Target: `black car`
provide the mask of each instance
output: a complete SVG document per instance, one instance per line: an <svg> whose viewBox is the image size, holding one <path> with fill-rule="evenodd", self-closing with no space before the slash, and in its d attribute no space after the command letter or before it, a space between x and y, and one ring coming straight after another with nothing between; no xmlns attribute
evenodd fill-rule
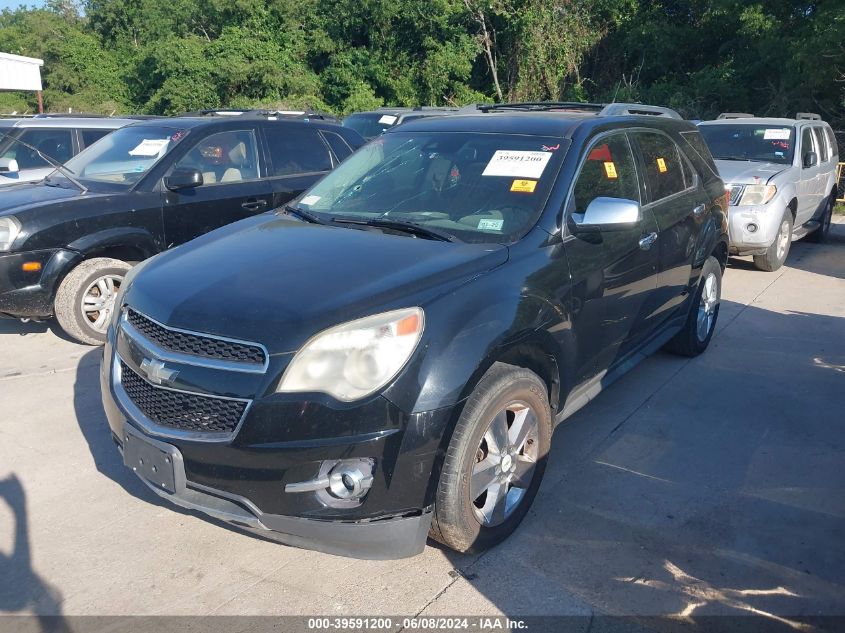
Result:
<svg viewBox="0 0 845 633"><path fill-rule="evenodd" d="M707 348L715 327L728 245L725 189L710 160L696 151L702 142L696 127L655 108L556 104L493 106L478 114L410 122L366 145L281 213L252 218L214 232L143 263L128 276L103 355L102 393L111 431L125 461L150 488L176 504L273 534L283 542L340 554L371 558L406 557L422 551L427 534L457 550L481 550L507 537L525 515L540 484L554 426L579 409L646 354L663 346L692 357Z"/></svg>
<svg viewBox="0 0 845 633"><path fill-rule="evenodd" d="M55 316L64 330L78 341L92 344L103 343L120 282L132 264L229 223L276 208L300 194L365 142L355 131L308 117L275 113L243 113L238 116L213 115L143 121L124 127L91 146L38 184L5 186L0 194L0 316L39 320Z"/></svg>
<svg viewBox="0 0 845 633"><path fill-rule="evenodd" d="M343 119L343 125L356 131L366 140L370 140L380 135L389 129L407 122L433 116L443 116L465 112L465 109L447 107L419 106L414 108L406 107L383 107L373 111L367 111L352 113Z"/></svg>

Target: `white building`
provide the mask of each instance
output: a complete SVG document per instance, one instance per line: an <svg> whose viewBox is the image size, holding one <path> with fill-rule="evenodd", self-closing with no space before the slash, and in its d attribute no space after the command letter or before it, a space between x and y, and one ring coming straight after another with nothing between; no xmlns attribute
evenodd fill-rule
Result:
<svg viewBox="0 0 845 633"><path fill-rule="evenodd" d="M40 70L44 62L40 59L4 53L0 53L0 90L11 90L36 91L38 96L39 112L43 111L41 95L42 85Z"/></svg>

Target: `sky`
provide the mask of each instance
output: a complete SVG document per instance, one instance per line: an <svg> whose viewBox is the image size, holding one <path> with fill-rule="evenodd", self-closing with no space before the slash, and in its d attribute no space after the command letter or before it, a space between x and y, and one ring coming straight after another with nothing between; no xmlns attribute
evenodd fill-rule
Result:
<svg viewBox="0 0 845 633"><path fill-rule="evenodd" d="M21 5L32 6L40 6L44 4L43 0L0 0L0 10L7 9L15 9Z"/></svg>

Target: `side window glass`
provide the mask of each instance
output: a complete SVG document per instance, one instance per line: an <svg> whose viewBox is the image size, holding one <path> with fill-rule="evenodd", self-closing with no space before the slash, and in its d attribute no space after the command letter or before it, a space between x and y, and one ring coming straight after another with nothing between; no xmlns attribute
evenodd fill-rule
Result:
<svg viewBox="0 0 845 633"><path fill-rule="evenodd" d="M244 130L242 131L229 131L213 134L201 140L176 164L175 168L190 168L197 169L203 174L203 185L230 183L256 179L259 175L257 147L254 130Z"/></svg>
<svg viewBox="0 0 845 633"><path fill-rule="evenodd" d="M41 158L36 149L57 162L64 163L73 157L72 131L68 129L49 130L45 129L31 129L23 132L18 138L35 148L31 149L16 142L10 149L6 157L15 158L21 170L34 168L49 167L50 163Z"/></svg>
<svg viewBox="0 0 845 633"><path fill-rule="evenodd" d="M106 130L84 129L80 130L80 131L84 147L88 147L107 134L113 130Z"/></svg>
<svg viewBox="0 0 845 633"><path fill-rule="evenodd" d="M684 166L679 153L679 149L672 140L659 133L639 132L635 134L643 158L647 190L651 202L655 202L684 190L689 186L685 181Z"/></svg>
<svg viewBox="0 0 845 633"><path fill-rule="evenodd" d="M822 128L814 127L813 130L818 150L818 159L820 163L824 163L828 161L829 157L828 152L827 145Z"/></svg>
<svg viewBox="0 0 845 633"><path fill-rule="evenodd" d="M827 127L824 128L830 144L829 146L831 151L830 152L831 156L835 156L839 154L837 141L836 137L831 128Z"/></svg>
<svg viewBox="0 0 845 633"><path fill-rule="evenodd" d="M331 160L328 148L320 136L317 130L287 125L268 125L265 129L273 167L273 176L283 176L303 173L329 171L332 167Z"/></svg>
<svg viewBox="0 0 845 633"><path fill-rule="evenodd" d="M625 134L616 134L601 139L591 147L577 177L569 207L571 213L583 214L594 199L600 197L609 197L640 201L639 187L635 165L629 141Z"/></svg>
<svg viewBox="0 0 845 633"><path fill-rule="evenodd" d="M322 133L332 150L335 156L339 162L343 160L352 153L352 149L348 146L341 136L335 133L326 131L324 130Z"/></svg>
<svg viewBox="0 0 845 633"><path fill-rule="evenodd" d="M803 127L801 147L802 165L803 163L803 157L809 152L815 151L813 144L812 133L810 127Z"/></svg>

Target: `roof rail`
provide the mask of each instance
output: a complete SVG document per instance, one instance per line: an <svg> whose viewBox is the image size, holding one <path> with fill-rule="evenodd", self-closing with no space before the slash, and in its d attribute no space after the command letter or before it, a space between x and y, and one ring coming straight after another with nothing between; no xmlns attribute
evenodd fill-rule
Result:
<svg viewBox="0 0 845 633"><path fill-rule="evenodd" d="M798 112L796 115L796 120L816 120L821 121L821 117L819 114L806 112Z"/></svg>
<svg viewBox="0 0 845 633"><path fill-rule="evenodd" d="M665 107L632 103L611 103L605 105L598 114L601 116L618 116L622 115L645 116L658 116L676 119L682 119L679 113L672 109Z"/></svg>
<svg viewBox="0 0 845 633"><path fill-rule="evenodd" d="M735 119L754 118L754 115L749 113L731 112L725 112L718 115L717 120Z"/></svg>
<svg viewBox="0 0 845 633"><path fill-rule="evenodd" d="M484 113L495 110L515 110L538 111L565 110L588 110L598 112L602 110L605 104L572 102L564 102L545 101L541 102L522 102L491 104L477 104L477 109Z"/></svg>
<svg viewBox="0 0 845 633"><path fill-rule="evenodd" d="M305 110L280 110L258 109L234 109L220 108L218 109L207 109L183 113L180 117L234 116L259 117L265 117L269 119L274 119L283 117L313 119L318 119L330 121L339 121L339 119L333 115L317 111Z"/></svg>

